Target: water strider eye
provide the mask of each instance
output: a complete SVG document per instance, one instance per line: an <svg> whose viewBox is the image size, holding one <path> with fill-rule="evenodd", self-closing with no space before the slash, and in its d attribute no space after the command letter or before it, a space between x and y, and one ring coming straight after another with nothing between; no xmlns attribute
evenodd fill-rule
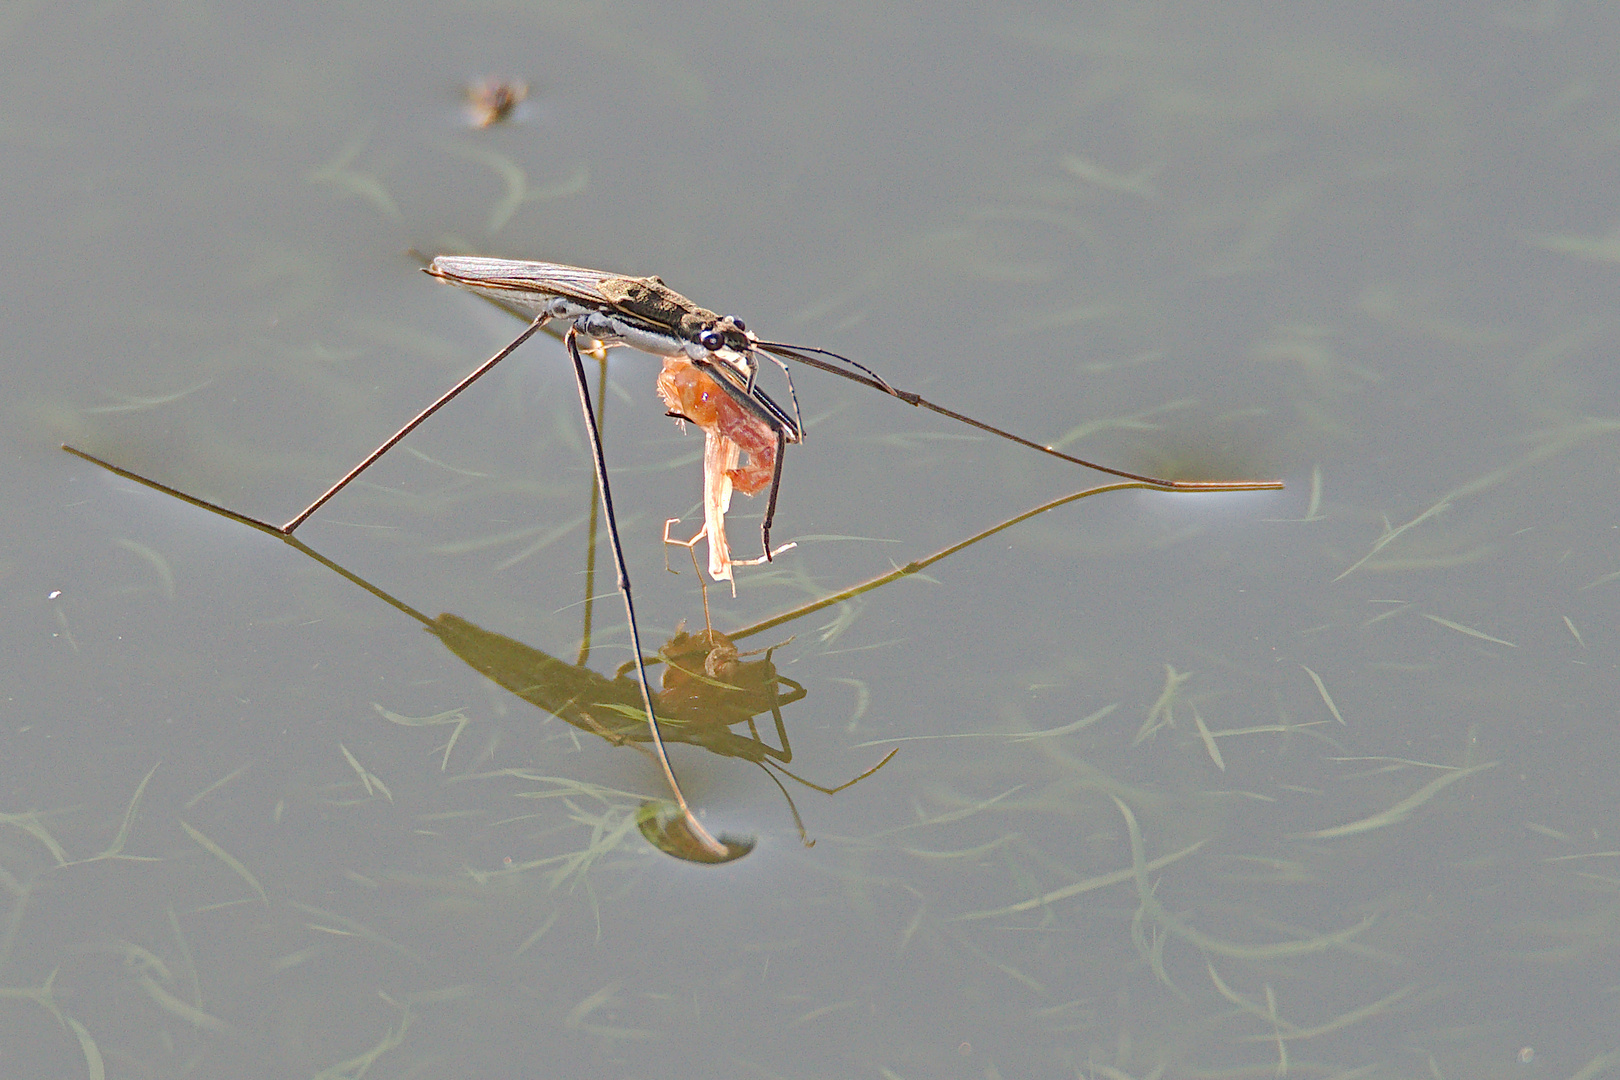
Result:
<svg viewBox="0 0 1620 1080"><path fill-rule="evenodd" d="M717 331L710 329L702 332L698 340L700 345L705 349L711 351L718 351L723 346L723 338Z"/></svg>
<svg viewBox="0 0 1620 1080"><path fill-rule="evenodd" d="M735 316L725 316L726 319L730 321L739 332L746 332L746 327L744 321Z"/></svg>

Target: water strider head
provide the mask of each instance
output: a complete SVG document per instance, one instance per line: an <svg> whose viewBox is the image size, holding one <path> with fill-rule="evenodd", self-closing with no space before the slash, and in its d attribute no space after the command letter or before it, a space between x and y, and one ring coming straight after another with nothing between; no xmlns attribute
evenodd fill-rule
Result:
<svg viewBox="0 0 1620 1080"><path fill-rule="evenodd" d="M728 349L732 351L745 354L751 350L757 338L749 332L741 319L730 314L718 317L699 331L696 344L710 352L717 352Z"/></svg>

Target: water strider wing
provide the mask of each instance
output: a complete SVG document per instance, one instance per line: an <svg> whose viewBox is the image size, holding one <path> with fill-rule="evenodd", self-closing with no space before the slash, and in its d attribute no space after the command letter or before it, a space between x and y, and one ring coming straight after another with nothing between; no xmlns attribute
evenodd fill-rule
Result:
<svg viewBox="0 0 1620 1080"><path fill-rule="evenodd" d="M472 256L437 256L427 272L442 280L501 301L518 305L537 314L552 298L560 297L597 311L614 309L617 305L614 297L604 290L604 283L620 279L619 275L562 264L522 260L510 260Z"/></svg>

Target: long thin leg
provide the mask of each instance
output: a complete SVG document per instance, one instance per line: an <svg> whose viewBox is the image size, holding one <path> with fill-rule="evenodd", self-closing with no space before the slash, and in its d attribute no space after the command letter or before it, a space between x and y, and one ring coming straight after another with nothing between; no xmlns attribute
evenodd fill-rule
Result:
<svg viewBox="0 0 1620 1080"><path fill-rule="evenodd" d="M803 441L805 431L798 403L790 369L780 358L769 352L765 352L766 356L782 370L789 390L790 401L793 409L793 417L796 434L796 441ZM750 378L747 389L751 394L753 390L753 379Z"/></svg>
<svg viewBox="0 0 1620 1080"><path fill-rule="evenodd" d="M781 355L883 392L905 403L923 408L1061 460L1165 490L1179 491L1226 492L1283 489L1283 481L1184 481L1161 478L1125 471L1074 456L957 412L923 398L918 393L894 388L869 368L827 350L769 342L757 342L756 347L770 355ZM851 371L807 354L814 353L833 357L859 371Z"/></svg>
<svg viewBox="0 0 1620 1080"><path fill-rule="evenodd" d="M490 359L458 383L383 443L298 515L280 527L279 532L290 535L316 511L413 430L505 358L543 326L546 316L537 318L510 343L499 351Z"/></svg>
<svg viewBox="0 0 1620 1080"><path fill-rule="evenodd" d="M786 439L784 429L776 428L776 451L770 490L762 524L762 538L764 557L768 563L773 557L770 541L770 533L778 498L785 456Z"/></svg>
<svg viewBox="0 0 1620 1080"><path fill-rule="evenodd" d="M729 850L705 830L692 813L679 786L663 742L656 717L633 605L629 576L619 537L599 429L592 409L588 383L583 361L577 345L577 332L571 326L565 337L565 343L574 366L579 396L601 497L604 519L615 564L619 589L623 597L640 688L656 754L678 806L695 838L717 857L726 857Z"/></svg>

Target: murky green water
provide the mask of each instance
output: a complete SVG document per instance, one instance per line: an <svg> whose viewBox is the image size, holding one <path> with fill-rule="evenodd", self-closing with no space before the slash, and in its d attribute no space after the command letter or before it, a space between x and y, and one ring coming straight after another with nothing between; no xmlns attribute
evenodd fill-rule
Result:
<svg viewBox="0 0 1620 1080"><path fill-rule="evenodd" d="M1615 687L1616 262L1617 25L1604 8L1503 1L1426 18L1376 5L1310 11L1264 6L661 7L656 5L15 7L0 17L5 461L0 520L0 1072L13 1076L1582 1077L1620 1072ZM538 338L298 532L374 594L293 547L114 477L55 449L63 440L251 516L283 521L519 327L508 317L420 275L410 250L539 258L649 275L773 338L839 350L942 403L1120 467L1200 477L1283 476L1283 494L1110 493L1070 504L879 589L740 642L772 651L794 774L833 787L900 749L882 770L832 797L785 778L811 848L740 721L729 759L677 744L675 764L709 828L758 841L736 864L694 867L652 849L634 811L662 782L645 756L582 729L566 692L551 715L473 670L444 629L472 627L598 697L629 651L603 550L586 668L580 670L591 477L565 354ZM924 556L1097 478L810 371L798 374L810 440L789 452L776 536L799 547L708 597L718 629L739 628ZM700 438L663 419L650 359L620 350L610 360L606 442L646 639L703 625L696 576L664 574L663 519L698 520ZM488 73L525 77L532 92L511 122L477 131L461 116L461 86ZM760 507L739 504L733 541L747 554ZM766 698L757 734L781 752Z"/></svg>

